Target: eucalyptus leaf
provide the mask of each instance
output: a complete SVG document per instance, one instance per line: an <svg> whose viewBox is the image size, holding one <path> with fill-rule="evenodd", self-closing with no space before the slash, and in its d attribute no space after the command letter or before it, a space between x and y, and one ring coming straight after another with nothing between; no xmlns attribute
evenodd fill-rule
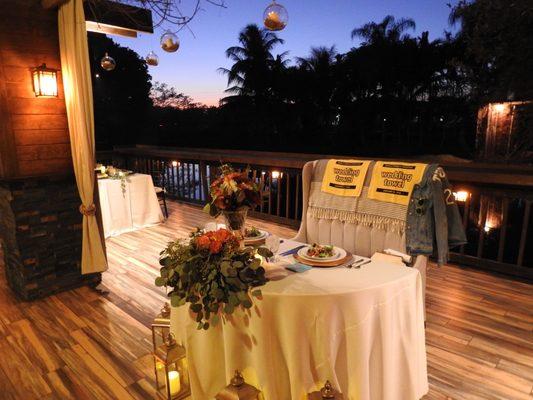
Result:
<svg viewBox="0 0 533 400"><path fill-rule="evenodd" d="M272 257L274 254L272 251L265 247L260 247L257 249L257 253L263 257L268 258Z"/></svg>
<svg viewBox="0 0 533 400"><path fill-rule="evenodd" d="M202 305L198 303L194 303L196 304L191 304L190 308L191 310L192 311L196 313L200 312L202 309Z"/></svg>
<svg viewBox="0 0 533 400"><path fill-rule="evenodd" d="M184 240L179 240L169 243L166 249L161 252L160 259L161 268L159 276L155 279L156 286L167 286L170 290L169 294L171 305L176 308L187 303L198 324L198 329L206 329L219 323L221 316L234 313L237 307L251 308L253 304L252 297L261 297L261 291L253 288L264 285L268 280L264 275L264 270L260 265L260 261L256 259L252 248L238 249L231 240L226 239L228 244L223 244L222 252L212 254L207 250L195 246L193 242L205 233L197 230L190 234L191 243ZM212 203L209 208L210 212L220 212ZM215 236L211 236L209 240L218 240Z"/></svg>

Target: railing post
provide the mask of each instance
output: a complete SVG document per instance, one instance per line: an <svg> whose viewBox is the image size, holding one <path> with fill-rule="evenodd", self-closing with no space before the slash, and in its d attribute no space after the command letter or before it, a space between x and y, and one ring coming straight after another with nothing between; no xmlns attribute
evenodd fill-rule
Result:
<svg viewBox="0 0 533 400"><path fill-rule="evenodd" d="M200 169L200 179L202 191L201 197L205 202L209 201L209 188L207 180L207 169L206 165L204 161L200 161L199 167Z"/></svg>

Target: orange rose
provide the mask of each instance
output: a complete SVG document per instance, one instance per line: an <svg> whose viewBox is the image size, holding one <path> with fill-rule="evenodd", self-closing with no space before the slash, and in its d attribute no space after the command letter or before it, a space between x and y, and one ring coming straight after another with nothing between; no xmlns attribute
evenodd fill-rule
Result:
<svg viewBox="0 0 533 400"><path fill-rule="evenodd" d="M222 242L226 242L231 234L228 230L224 229L220 229L216 231L214 235L215 239L220 241Z"/></svg>
<svg viewBox="0 0 533 400"><path fill-rule="evenodd" d="M209 250L211 254L219 254L222 249L223 242L222 244L222 242L215 239L211 241L209 246Z"/></svg>
<svg viewBox="0 0 533 400"><path fill-rule="evenodd" d="M196 240L197 247L204 249L206 249L210 247L211 240L210 239L207 235L200 235Z"/></svg>

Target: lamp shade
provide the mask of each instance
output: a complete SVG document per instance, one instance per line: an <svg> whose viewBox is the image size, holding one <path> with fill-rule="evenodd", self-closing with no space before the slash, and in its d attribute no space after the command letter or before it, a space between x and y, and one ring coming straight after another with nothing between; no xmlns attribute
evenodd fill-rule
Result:
<svg viewBox="0 0 533 400"><path fill-rule="evenodd" d="M45 64L40 65L42 66L37 67L32 70L33 86L34 92L37 97L57 97L58 95L57 70L53 69L47 68Z"/></svg>

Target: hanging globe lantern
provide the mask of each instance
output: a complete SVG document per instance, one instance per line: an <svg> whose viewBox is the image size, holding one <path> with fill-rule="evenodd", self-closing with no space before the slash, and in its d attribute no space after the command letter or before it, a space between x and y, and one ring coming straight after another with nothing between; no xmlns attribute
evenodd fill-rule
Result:
<svg viewBox="0 0 533 400"><path fill-rule="evenodd" d="M105 56L101 59L101 63L100 64L103 69L107 71L111 71L115 69L116 65L116 63L114 59L107 54L109 53L105 53Z"/></svg>
<svg viewBox="0 0 533 400"><path fill-rule="evenodd" d="M161 47L164 51L172 53L172 52L176 52L179 48L180 47L180 43L178 38L175 34L168 30L161 36L160 42L161 46Z"/></svg>
<svg viewBox="0 0 533 400"><path fill-rule="evenodd" d="M266 8L263 14L264 25L268 30L275 31L280 31L284 29L288 23L288 13L286 9L283 5L277 3L273 0L271 4Z"/></svg>
<svg viewBox="0 0 533 400"><path fill-rule="evenodd" d="M153 66L157 66L159 63L159 59L155 52L151 51L150 51L146 57L145 60L148 65Z"/></svg>

